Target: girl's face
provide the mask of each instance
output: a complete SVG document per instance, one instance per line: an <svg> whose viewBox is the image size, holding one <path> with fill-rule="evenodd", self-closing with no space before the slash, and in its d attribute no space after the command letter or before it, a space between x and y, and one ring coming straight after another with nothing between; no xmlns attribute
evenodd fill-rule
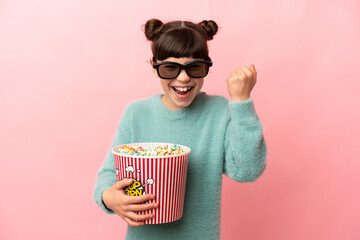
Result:
<svg viewBox="0 0 360 240"><path fill-rule="evenodd" d="M157 71L153 67L153 71L156 77L160 79L161 86L164 90L165 94L162 99L163 104L170 110L180 110L190 105L200 91L203 85L204 78L195 78L189 77L183 68L180 73L176 78L170 79L163 79L159 77ZM170 57L156 63L160 63L165 61L169 61L178 63L183 64L196 60L190 57L186 57L178 58ZM152 59L151 62L152 65Z"/></svg>

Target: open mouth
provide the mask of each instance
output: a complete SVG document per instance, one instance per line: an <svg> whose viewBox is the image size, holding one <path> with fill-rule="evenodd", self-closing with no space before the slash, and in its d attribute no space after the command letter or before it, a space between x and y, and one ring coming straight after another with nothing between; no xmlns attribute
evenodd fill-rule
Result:
<svg viewBox="0 0 360 240"><path fill-rule="evenodd" d="M187 98L190 94L193 88L194 87L171 87L175 94L177 96L181 98Z"/></svg>

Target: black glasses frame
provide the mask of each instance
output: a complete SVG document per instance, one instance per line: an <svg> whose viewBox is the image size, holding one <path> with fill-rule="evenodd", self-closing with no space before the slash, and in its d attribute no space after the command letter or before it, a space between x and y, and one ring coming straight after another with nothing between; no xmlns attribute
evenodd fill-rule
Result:
<svg viewBox="0 0 360 240"><path fill-rule="evenodd" d="M190 77L195 78L202 78L208 75L209 69L213 64L211 61L207 61L195 60L184 64L182 64L175 62L167 61L159 63L153 64L153 69L154 67L157 71L159 77L163 79L173 79L177 77L178 77L182 70L183 69L185 69L186 74ZM159 68L161 65L165 65L166 64L173 64L178 66L179 68L179 70L175 77L169 78L163 77L160 75ZM192 76L190 73L189 75L188 68L186 67L194 63L204 63L207 65L207 69L206 73L202 76Z"/></svg>

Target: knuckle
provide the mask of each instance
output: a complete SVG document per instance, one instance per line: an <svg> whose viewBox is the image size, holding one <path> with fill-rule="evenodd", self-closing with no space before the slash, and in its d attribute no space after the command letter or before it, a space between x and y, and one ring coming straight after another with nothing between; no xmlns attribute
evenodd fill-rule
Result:
<svg viewBox="0 0 360 240"><path fill-rule="evenodd" d="M147 204L142 207L142 210L148 210L156 208L156 204L154 203L149 203L151 204Z"/></svg>
<svg viewBox="0 0 360 240"><path fill-rule="evenodd" d="M234 77L230 77L228 80L230 84L231 83L235 82L237 78L235 77L237 76L232 76Z"/></svg>
<svg viewBox="0 0 360 240"><path fill-rule="evenodd" d="M155 208L155 203L151 203L144 205L144 210L150 210Z"/></svg>
<svg viewBox="0 0 360 240"><path fill-rule="evenodd" d="M144 217L142 218L142 222L143 221L153 218L153 215L151 214L147 214L149 215L144 215Z"/></svg>
<svg viewBox="0 0 360 240"><path fill-rule="evenodd" d="M142 221L144 217L142 216L144 215L136 215L135 217L134 215L134 220L137 221Z"/></svg>
<svg viewBox="0 0 360 240"><path fill-rule="evenodd" d="M127 219L124 220L131 226L133 224L131 220Z"/></svg>
<svg viewBox="0 0 360 240"><path fill-rule="evenodd" d="M121 211L125 211L123 212L128 211L129 211L129 205L120 205L119 209L121 209Z"/></svg>
<svg viewBox="0 0 360 240"><path fill-rule="evenodd" d="M148 201L152 199L152 196L151 195L147 195L143 197L145 198L142 199L142 202L144 202Z"/></svg>
<svg viewBox="0 0 360 240"><path fill-rule="evenodd" d="M145 211L151 209L149 206L149 204L146 204L140 207L140 211Z"/></svg>
<svg viewBox="0 0 360 240"><path fill-rule="evenodd" d="M129 225L134 227L138 226L136 222L130 222Z"/></svg>
<svg viewBox="0 0 360 240"><path fill-rule="evenodd" d="M144 202L144 196L135 196L137 197L133 197L134 203L140 203Z"/></svg>
<svg viewBox="0 0 360 240"><path fill-rule="evenodd" d="M152 218L152 214L147 214L145 215L137 215L139 216L137 220L138 221L144 221L148 219Z"/></svg>
<svg viewBox="0 0 360 240"><path fill-rule="evenodd" d="M149 196L148 195L144 195L140 197L139 198L139 202L144 203L142 202L146 202L149 198Z"/></svg>
<svg viewBox="0 0 360 240"><path fill-rule="evenodd" d="M126 200L127 202L126 198L123 197L119 199L119 202L121 205L126 204Z"/></svg>
<svg viewBox="0 0 360 240"><path fill-rule="evenodd" d="M130 199L126 198L122 198L121 200L121 204L124 205L129 205L130 203Z"/></svg>

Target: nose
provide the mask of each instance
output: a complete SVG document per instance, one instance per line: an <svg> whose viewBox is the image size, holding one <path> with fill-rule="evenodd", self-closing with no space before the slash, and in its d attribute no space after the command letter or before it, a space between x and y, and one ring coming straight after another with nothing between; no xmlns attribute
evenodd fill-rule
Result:
<svg viewBox="0 0 360 240"><path fill-rule="evenodd" d="M177 80L182 81L189 81L190 79L190 78L186 72L185 69L182 69L180 73L177 78Z"/></svg>

